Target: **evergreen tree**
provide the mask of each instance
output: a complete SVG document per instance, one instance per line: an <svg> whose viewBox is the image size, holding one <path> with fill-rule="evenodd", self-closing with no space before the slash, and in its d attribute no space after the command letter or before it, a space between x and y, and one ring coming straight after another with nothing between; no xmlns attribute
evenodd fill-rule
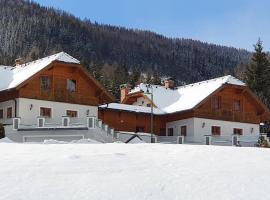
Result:
<svg viewBox="0 0 270 200"><path fill-rule="evenodd" d="M267 58L267 54L263 51L263 48L262 41L259 39L256 45L254 45L255 52L253 54L250 65L248 63L247 69L245 73L245 81L248 85L250 89L254 91L265 103L269 105L270 96L269 95L268 89L270 85L269 78L270 77L269 62Z"/></svg>
<svg viewBox="0 0 270 200"><path fill-rule="evenodd" d="M134 69L132 73L130 75L130 80L129 81L131 88L135 87L138 82L139 81L141 76L141 72L137 69Z"/></svg>
<svg viewBox="0 0 270 200"><path fill-rule="evenodd" d="M152 83L152 84L156 85L160 85L161 83L161 79L159 74L158 71L155 70L153 74Z"/></svg>
<svg viewBox="0 0 270 200"><path fill-rule="evenodd" d="M125 84L129 82L129 75L128 70L126 66L127 65L118 65L114 72L114 74L112 86L112 92L118 101L119 99L120 101L120 85Z"/></svg>

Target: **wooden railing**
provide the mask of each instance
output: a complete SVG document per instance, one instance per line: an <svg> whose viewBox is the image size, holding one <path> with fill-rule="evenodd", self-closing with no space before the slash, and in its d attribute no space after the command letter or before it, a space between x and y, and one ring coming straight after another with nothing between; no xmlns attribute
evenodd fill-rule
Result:
<svg viewBox="0 0 270 200"><path fill-rule="evenodd" d="M49 100L54 101L72 103L79 104L92 105L96 105L99 103L97 98L93 97L87 97L84 95L77 92L69 92L68 90L64 89L57 89L53 90L42 90L40 93L41 98L45 100Z"/></svg>
<svg viewBox="0 0 270 200"><path fill-rule="evenodd" d="M196 113L196 115L199 117L206 118L223 120L228 121L236 121L241 122L254 123L258 121L258 117L255 113L247 112L237 112L229 110L201 110Z"/></svg>

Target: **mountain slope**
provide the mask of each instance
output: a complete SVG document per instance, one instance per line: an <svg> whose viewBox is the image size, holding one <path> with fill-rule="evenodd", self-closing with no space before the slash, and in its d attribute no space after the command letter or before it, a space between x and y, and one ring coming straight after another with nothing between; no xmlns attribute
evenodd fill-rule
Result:
<svg viewBox="0 0 270 200"><path fill-rule="evenodd" d="M82 61L87 66L94 63L101 66L105 64L112 65L125 65L130 69L137 69L143 72L156 71L163 75L173 76L176 80L186 82L193 82L222 75L226 72L231 72L238 63L245 63L249 59L250 53L244 50L215 45L187 39L172 39L147 31L132 30L120 27L105 25L100 25L86 20L83 21L65 12L43 7L33 2L20 0L0 0L0 64L13 64L15 58L22 56L29 60L55 53L63 50Z"/></svg>

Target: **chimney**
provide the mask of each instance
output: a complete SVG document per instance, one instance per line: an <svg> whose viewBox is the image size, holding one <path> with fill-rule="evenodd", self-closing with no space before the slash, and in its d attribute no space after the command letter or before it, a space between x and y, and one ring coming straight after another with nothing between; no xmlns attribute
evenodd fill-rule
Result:
<svg viewBox="0 0 270 200"><path fill-rule="evenodd" d="M164 87L167 89L174 89L174 81L172 80L166 80L164 83Z"/></svg>
<svg viewBox="0 0 270 200"><path fill-rule="evenodd" d="M23 60L20 56L20 58L15 59L15 66L21 65L24 64Z"/></svg>
<svg viewBox="0 0 270 200"><path fill-rule="evenodd" d="M123 84L120 86L121 96L121 104L125 98L128 94L130 90L130 86L127 84Z"/></svg>

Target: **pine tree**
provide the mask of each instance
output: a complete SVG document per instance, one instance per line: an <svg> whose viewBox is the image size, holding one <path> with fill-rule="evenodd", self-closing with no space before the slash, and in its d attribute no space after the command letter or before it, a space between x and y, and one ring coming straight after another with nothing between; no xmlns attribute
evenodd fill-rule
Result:
<svg viewBox="0 0 270 200"><path fill-rule="evenodd" d="M268 89L270 85L269 78L270 73L269 66L269 62L267 58L267 54L263 51L263 48L262 41L259 39L256 45L254 45L255 52L253 54L250 65L248 63L247 69L245 73L245 81L248 85L250 89L254 91L265 103L268 103L270 99Z"/></svg>
<svg viewBox="0 0 270 200"><path fill-rule="evenodd" d="M156 85L160 85L161 83L161 79L159 73L156 71L154 71L153 75L152 84Z"/></svg>
<svg viewBox="0 0 270 200"><path fill-rule="evenodd" d="M124 84L129 83L129 75L128 70L126 66L127 65L118 65L114 72L114 74L112 86L112 92L118 101L120 98L120 85Z"/></svg>
<svg viewBox="0 0 270 200"><path fill-rule="evenodd" d="M132 73L130 75L130 80L129 81L131 88L135 87L138 82L139 81L141 76L141 72L137 69L134 69Z"/></svg>

